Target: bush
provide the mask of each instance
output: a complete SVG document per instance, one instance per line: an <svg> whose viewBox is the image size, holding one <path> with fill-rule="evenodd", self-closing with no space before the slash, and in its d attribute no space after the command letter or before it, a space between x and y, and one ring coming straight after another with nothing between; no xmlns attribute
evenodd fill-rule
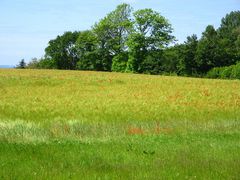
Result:
<svg viewBox="0 0 240 180"><path fill-rule="evenodd" d="M207 73L206 77L209 78L219 78L220 76L221 68L217 67L212 69Z"/></svg>
<svg viewBox="0 0 240 180"><path fill-rule="evenodd" d="M238 63L234 66L232 70L231 77L233 79L240 79L240 62Z"/></svg>
<svg viewBox="0 0 240 180"><path fill-rule="evenodd" d="M94 53L96 52L86 52L84 56L81 58L80 59L77 63L76 68L78 70L93 70L95 69L94 65L96 60L98 59L96 54Z"/></svg>
<svg viewBox="0 0 240 180"><path fill-rule="evenodd" d="M57 67L55 61L51 59L47 58L43 58L39 60L38 67L40 69L57 69Z"/></svg>
<svg viewBox="0 0 240 180"><path fill-rule="evenodd" d="M230 79L240 79L240 62L235 65L224 67L217 67L212 69L207 73L206 77L209 78L213 78Z"/></svg>
<svg viewBox="0 0 240 180"><path fill-rule="evenodd" d="M232 72L234 65L233 66L225 67L221 68L220 71L220 78L223 79L230 79L231 77Z"/></svg>
<svg viewBox="0 0 240 180"><path fill-rule="evenodd" d="M122 53L120 54L115 56L112 61L112 65L111 70L117 72L125 72L126 70L128 58L128 53Z"/></svg>
<svg viewBox="0 0 240 180"><path fill-rule="evenodd" d="M150 54L146 56L146 57L141 64L141 72L145 74L162 74L163 72L163 68L161 66L160 62L160 58L158 57L154 57L153 54Z"/></svg>
<svg viewBox="0 0 240 180"><path fill-rule="evenodd" d="M31 69L39 69L39 62L37 58L34 58L28 63L26 68Z"/></svg>

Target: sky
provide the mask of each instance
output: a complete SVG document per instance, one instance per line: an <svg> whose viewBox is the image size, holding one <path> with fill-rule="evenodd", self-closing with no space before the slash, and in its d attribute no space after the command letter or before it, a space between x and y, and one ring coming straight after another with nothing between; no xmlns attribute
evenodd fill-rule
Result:
<svg viewBox="0 0 240 180"><path fill-rule="evenodd" d="M124 2L131 4L134 10L149 8L159 12L168 19L174 29L173 35L175 35L179 43L184 42L184 41L188 35L197 34L199 38L207 25L212 25L217 29L221 23L221 19L228 13L235 10L240 10L240 0L0 0L0 65L16 65L21 59L25 59L27 63L28 61L35 57L39 58L44 55L44 49L47 47L49 40L53 39L67 31L77 31L90 29L93 24L97 22L118 5Z"/></svg>

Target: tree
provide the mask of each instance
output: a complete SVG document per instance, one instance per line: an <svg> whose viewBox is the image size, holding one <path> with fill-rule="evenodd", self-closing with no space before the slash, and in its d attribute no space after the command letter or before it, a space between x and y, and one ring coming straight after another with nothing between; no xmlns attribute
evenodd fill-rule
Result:
<svg viewBox="0 0 240 180"><path fill-rule="evenodd" d="M76 69L76 65L78 60L77 52L75 46L79 33L79 32L74 31L76 32L66 32L61 36L57 36L57 38L53 40L49 41L49 45L45 50L47 59L51 59L56 65L57 68L60 69Z"/></svg>
<svg viewBox="0 0 240 180"><path fill-rule="evenodd" d="M39 62L37 58L32 58L30 62L27 64L26 68L31 69L38 69L39 68L38 65L39 67Z"/></svg>
<svg viewBox="0 0 240 180"><path fill-rule="evenodd" d="M209 25L210 26L207 26L205 31L203 32L202 37L199 41L197 47L195 58L197 65L197 72L200 73L207 73L210 69L214 67L218 67L224 64L221 60L219 48L218 42L217 32L213 26Z"/></svg>
<svg viewBox="0 0 240 180"><path fill-rule="evenodd" d="M166 48L163 52L163 54L161 60L161 67L163 72L167 73L171 73L180 74L181 72L180 66L181 58L182 58L181 53L180 53L184 46L185 45L179 44L177 44L171 47Z"/></svg>
<svg viewBox="0 0 240 180"><path fill-rule="evenodd" d="M227 66L234 64L236 64L237 61L239 61L240 57L237 43L240 36L240 11L234 11L228 14L222 19L220 27L218 30L219 42L219 46L221 54L221 58L225 63L222 65Z"/></svg>
<svg viewBox="0 0 240 180"><path fill-rule="evenodd" d="M180 64L180 71L182 75L196 75L198 74L197 70L198 66L195 57L196 53L198 44L198 39L196 35L194 33L192 36L189 36L187 37L187 41L185 41L183 46L182 47L180 51L181 60L179 64Z"/></svg>
<svg viewBox="0 0 240 180"><path fill-rule="evenodd" d="M129 58L127 63L127 67L126 71L133 72L142 72L141 65L141 64L144 60L146 57L147 51L145 45L145 37L141 34L136 32L130 35L127 43L129 48Z"/></svg>
<svg viewBox="0 0 240 180"><path fill-rule="evenodd" d="M162 61L162 57L163 51L159 50L152 50L148 52L143 61L141 64L141 69L142 73L149 74L162 74L163 72Z"/></svg>
<svg viewBox="0 0 240 180"><path fill-rule="evenodd" d="M223 18L222 17L220 28L218 30L221 37L223 38L225 37L230 38L234 40L236 39L236 36L234 36L234 32L235 30L240 28L240 11L232 11Z"/></svg>
<svg viewBox="0 0 240 180"><path fill-rule="evenodd" d="M26 64L24 59L22 59L16 67L18 69L25 69L26 68Z"/></svg>
<svg viewBox="0 0 240 180"><path fill-rule="evenodd" d="M47 57L42 57L44 58L39 59L38 66L39 69L57 69L55 62L51 59Z"/></svg>
<svg viewBox="0 0 240 180"><path fill-rule="evenodd" d="M130 18L132 10L131 6L128 4L123 3L117 6L115 10L111 12L97 24L93 27L94 32L96 33L99 39L99 41L105 44L105 48L108 48L110 53L113 55L117 55L117 54L126 50L126 45L125 43L127 39L129 34L132 30L132 22Z"/></svg>
<svg viewBox="0 0 240 180"><path fill-rule="evenodd" d="M92 31L88 30L86 31L84 31L80 32L77 40L76 43L77 54L79 59L77 63L77 69L84 70L100 70L98 69L97 60L97 47L98 49L97 38L96 36ZM100 69L101 71L101 68Z"/></svg>
<svg viewBox="0 0 240 180"><path fill-rule="evenodd" d="M49 45L45 50L45 57L39 60L34 59L28 64L28 68L47 68L90 70L105 71L130 72L154 74L175 73L180 75L197 76L201 76L207 73L211 69L215 67L230 66L240 60L240 11L235 11L228 14L222 19L220 28L216 29L212 25L207 26L199 41L196 35L188 36L186 41L182 44L178 44L170 47L168 46L176 39L172 35L172 28L168 20L159 13L150 9L142 9L137 11L132 14L132 7L128 4L123 3L119 5L111 12L93 26L91 30L76 32L67 32L53 40L49 41Z"/></svg>
<svg viewBox="0 0 240 180"><path fill-rule="evenodd" d="M27 64L26 68L31 69L55 69L57 68L53 60L46 57L43 57L39 59L35 58L31 58L33 59Z"/></svg>
<svg viewBox="0 0 240 180"><path fill-rule="evenodd" d="M217 30L211 25L207 26L205 30L202 35L201 39L198 41L196 37L188 37L187 41L184 43L184 47L180 53L182 57L180 61L180 67L182 72L188 75L202 75L207 73L211 69L215 67L219 67L228 66L235 64L239 61L240 57L239 49L240 45L239 41L240 37L240 11L235 11L228 14L223 18L220 26Z"/></svg>
<svg viewBox="0 0 240 180"><path fill-rule="evenodd" d="M123 52L115 56L114 57L112 61L112 66L111 70L117 72L125 72L126 70L128 58L128 52Z"/></svg>
<svg viewBox="0 0 240 180"><path fill-rule="evenodd" d="M132 9L129 5L124 3L124 4L119 5L115 10L111 12L104 18L98 23L94 25L93 30L97 37L99 50L98 48L98 53L100 55L99 59L101 59L103 63L102 62L103 65L102 70L106 70L111 71L112 63L112 58L125 51L127 47L126 46L126 41L130 32L132 31L132 22L130 18L132 10Z"/></svg>
<svg viewBox="0 0 240 180"><path fill-rule="evenodd" d="M143 10L139 10L134 13L134 32L130 35L128 40L129 54L128 69L129 71L138 72L140 73L144 71L143 68L144 61L148 55L152 51L158 51L163 49L175 38L171 35L172 31L172 30L171 26L166 19L157 12L156 12L151 9L141 9Z"/></svg>

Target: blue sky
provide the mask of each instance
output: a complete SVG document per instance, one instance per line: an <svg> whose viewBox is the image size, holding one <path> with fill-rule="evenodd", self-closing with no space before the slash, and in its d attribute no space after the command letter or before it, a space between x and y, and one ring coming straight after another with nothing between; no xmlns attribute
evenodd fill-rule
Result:
<svg viewBox="0 0 240 180"><path fill-rule="evenodd" d="M195 33L200 37L206 26L210 24L215 26L217 28L220 24L221 18L231 11L236 10L240 10L240 0L156 0L67 0L0 0L0 64L16 65L23 57L27 61L34 57L38 58L44 55L44 50L50 40L66 31L83 30L89 29L96 22L112 10L119 4L123 2L126 2L131 4L135 10L143 8L151 8L159 12L169 20L174 29L174 34L179 41L179 42L183 42L187 36Z"/></svg>

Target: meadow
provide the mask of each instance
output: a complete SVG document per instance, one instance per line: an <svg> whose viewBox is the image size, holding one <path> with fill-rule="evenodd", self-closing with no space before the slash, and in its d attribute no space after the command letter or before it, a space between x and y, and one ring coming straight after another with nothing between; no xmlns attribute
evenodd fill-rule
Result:
<svg viewBox="0 0 240 180"><path fill-rule="evenodd" d="M49 70L18 70L14 69L8 70L0 69L0 179L240 179L240 80L219 80L178 77L157 76L121 73Z"/></svg>

